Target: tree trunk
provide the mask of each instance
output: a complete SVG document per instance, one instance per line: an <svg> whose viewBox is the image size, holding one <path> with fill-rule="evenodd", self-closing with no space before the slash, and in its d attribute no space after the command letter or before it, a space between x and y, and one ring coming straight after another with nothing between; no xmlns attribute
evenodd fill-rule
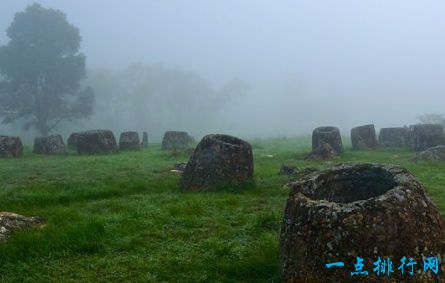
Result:
<svg viewBox="0 0 445 283"><path fill-rule="evenodd" d="M48 136L49 132L49 130L46 122L39 122L38 126L37 127L38 130L41 135L45 137Z"/></svg>
<svg viewBox="0 0 445 283"><path fill-rule="evenodd" d="M49 131L48 122L48 94L46 88L46 79L44 75L40 75L37 80L37 93L36 100L37 112L36 116L37 120L37 127L36 127L42 136L48 136Z"/></svg>

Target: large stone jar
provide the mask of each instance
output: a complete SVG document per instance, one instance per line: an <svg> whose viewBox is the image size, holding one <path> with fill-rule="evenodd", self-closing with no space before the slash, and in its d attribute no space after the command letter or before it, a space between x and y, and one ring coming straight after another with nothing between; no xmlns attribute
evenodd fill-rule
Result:
<svg viewBox="0 0 445 283"><path fill-rule="evenodd" d="M226 186L236 185L238 189L253 179L253 174L254 166L252 148L248 142L232 136L219 134L215 135L208 135L203 138L197 146L185 168L184 172L180 181L180 189L187 191L211 191L218 190Z"/></svg>
<svg viewBox="0 0 445 283"><path fill-rule="evenodd" d="M319 127L313 130L312 137L312 150L316 150L319 147L326 143L328 144L339 154L343 152L343 149L341 135L339 129L336 127L329 126L325 126L323 127Z"/></svg>
<svg viewBox="0 0 445 283"><path fill-rule="evenodd" d="M23 150L24 148L20 138L19 137L9 136L0 136L0 158L13 157L21 157L23 154Z"/></svg>
<svg viewBox="0 0 445 283"><path fill-rule="evenodd" d="M410 129L407 127L394 127L390 128L383 128L380 130L379 137L379 144L385 147L409 147L410 145Z"/></svg>
<svg viewBox="0 0 445 283"><path fill-rule="evenodd" d="M61 135L49 135L51 136L40 137L36 137L34 141L33 152L36 154L42 154L49 155L58 154L62 154L66 153L66 148L65 144Z"/></svg>
<svg viewBox="0 0 445 283"><path fill-rule="evenodd" d="M378 147L378 143L375 128L376 127L372 124L368 124L351 129L351 140L352 146L354 150L364 150L375 149Z"/></svg>
<svg viewBox="0 0 445 283"><path fill-rule="evenodd" d="M416 151L422 151L432 147L445 144L445 139L444 130L442 125L434 124L419 124L412 127L413 131L413 146Z"/></svg>
<svg viewBox="0 0 445 283"><path fill-rule="evenodd" d="M122 150L140 150L141 146L138 132L134 131L127 131L122 133L121 133L119 141L119 149Z"/></svg>
<svg viewBox="0 0 445 283"><path fill-rule="evenodd" d="M291 189L284 215L280 238L280 248L281 270L284 282L408 282L445 282L443 260L445 252L445 225L437 208L426 194L424 187L409 171L400 167L371 164L350 165L345 164L305 176L300 180L288 185ZM424 257L435 256L439 258L440 271L437 277L430 271L410 276L406 274L402 276L397 267L400 259L404 257L414 257L418 263L416 270L422 269ZM394 273L389 277L385 276L379 277L373 273L373 263L379 257L392 259L394 263ZM357 257L363 258L364 269L369 272L369 276L350 277ZM345 266L340 268L327 269L325 263L344 262Z"/></svg>
<svg viewBox="0 0 445 283"><path fill-rule="evenodd" d="M187 132L177 131L167 131L164 135L161 147L162 150L185 150L193 148L193 144L194 140Z"/></svg>
<svg viewBox="0 0 445 283"><path fill-rule="evenodd" d="M91 131L80 132L77 138L77 150L79 154L83 155L83 154L87 155L98 154L107 154L119 152L118 151L116 140L112 131L110 130L89 130Z"/></svg>

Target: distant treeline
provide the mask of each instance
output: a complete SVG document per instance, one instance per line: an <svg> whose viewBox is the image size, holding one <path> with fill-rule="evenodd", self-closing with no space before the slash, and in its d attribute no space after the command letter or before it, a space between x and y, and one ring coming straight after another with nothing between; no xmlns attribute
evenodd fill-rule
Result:
<svg viewBox="0 0 445 283"><path fill-rule="evenodd" d="M107 127L117 131L130 130L147 130L152 138L160 138L165 130L193 130L197 134L204 134L224 122L220 118L227 106L236 102L239 97L247 93L248 85L239 79L233 79L218 88L211 85L206 79L195 73L177 68L168 68L158 65L151 65L139 63L118 71L113 71L106 69L89 69L86 84L94 87L96 99L96 106L95 113L90 120L79 125L80 127L99 128Z"/></svg>

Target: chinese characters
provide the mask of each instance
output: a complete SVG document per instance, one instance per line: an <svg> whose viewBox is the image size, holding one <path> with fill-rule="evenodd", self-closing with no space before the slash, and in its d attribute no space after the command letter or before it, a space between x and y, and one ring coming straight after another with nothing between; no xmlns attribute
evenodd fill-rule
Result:
<svg viewBox="0 0 445 283"><path fill-rule="evenodd" d="M410 257L403 257L397 262L393 262L391 258L382 258L379 256L376 260L372 262L372 266L367 268L364 263L364 259L358 256L355 258L355 262L353 266L353 271L349 272L352 277L361 275L364 276L368 276L371 271L377 276L380 277L385 276L390 277L394 272L398 272L403 275L406 274L413 276L417 270L421 270L423 272L431 271L432 273L437 275L439 271L439 262L438 257L427 257L423 259L423 261L418 263L414 258ZM325 267L329 269L334 268L341 268L345 266L344 262L333 262L325 264Z"/></svg>

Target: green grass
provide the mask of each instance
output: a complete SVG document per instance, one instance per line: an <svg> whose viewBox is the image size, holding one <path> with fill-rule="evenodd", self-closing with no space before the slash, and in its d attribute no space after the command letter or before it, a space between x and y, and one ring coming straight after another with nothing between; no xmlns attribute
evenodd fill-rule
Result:
<svg viewBox="0 0 445 283"><path fill-rule="evenodd" d="M0 211L13 211L21 214L43 216L48 222L44 228L14 234L9 242L0 245L0 282L280 282L278 271L278 236L281 218L288 192L282 186L292 179L276 174L283 163L304 167L328 167L341 162L375 162L397 164L407 167L425 184L430 195L441 210L445 212L445 194L442 187L445 183L444 164L427 162L415 163L411 160L413 153L406 150L380 150L372 152L352 152L348 144L343 156L328 162L306 162L303 157L310 149L310 137L294 139L252 140L255 157L255 187L244 192L194 193L182 193L176 187L180 175L169 171L174 163L187 161L187 155L162 152L157 145L151 145L149 149L141 152L122 152L116 155L100 156L43 156L33 155L28 148L23 158L0 160L0 177L2 181L0 193Z"/></svg>

